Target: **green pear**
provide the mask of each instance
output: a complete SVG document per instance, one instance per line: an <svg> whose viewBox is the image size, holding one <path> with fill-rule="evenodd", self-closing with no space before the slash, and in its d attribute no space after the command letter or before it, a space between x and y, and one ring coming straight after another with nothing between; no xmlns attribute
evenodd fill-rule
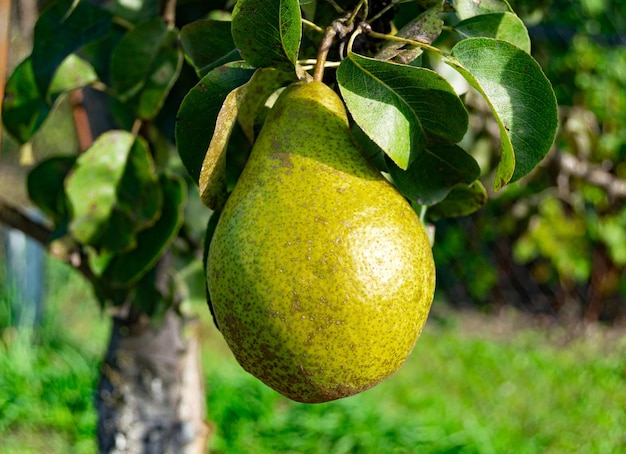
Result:
<svg viewBox="0 0 626 454"><path fill-rule="evenodd" d="M245 167L221 214L208 252L207 269L208 288L217 323L232 352L243 368L277 391L296 401L311 403L324 402L356 394L377 384L399 368L411 352L427 318L434 292L435 270L430 244L422 224L407 201L366 159L351 137L345 107L337 94L321 82L296 82L285 89L268 115Z"/></svg>

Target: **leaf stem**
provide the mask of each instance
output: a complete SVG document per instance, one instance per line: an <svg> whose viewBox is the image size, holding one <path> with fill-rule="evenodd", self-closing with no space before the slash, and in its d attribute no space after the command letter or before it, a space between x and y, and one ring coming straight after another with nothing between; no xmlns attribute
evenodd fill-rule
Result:
<svg viewBox="0 0 626 454"><path fill-rule="evenodd" d="M374 16L372 18L368 18L368 21L370 24L374 22L384 15L388 11L399 3L399 0L393 0L381 10Z"/></svg>
<svg viewBox="0 0 626 454"><path fill-rule="evenodd" d="M320 33L324 33L325 32L323 28L312 22L306 19L302 18L301 21L302 24Z"/></svg>
<svg viewBox="0 0 626 454"><path fill-rule="evenodd" d="M426 223L426 215L428 210L428 206L426 205L420 205L419 208L420 212L419 213L419 218L423 225L427 224Z"/></svg>
<svg viewBox="0 0 626 454"><path fill-rule="evenodd" d="M347 44L347 53L351 52L352 47L355 40L357 36L363 32L363 29L360 25L352 34Z"/></svg>
<svg viewBox="0 0 626 454"><path fill-rule="evenodd" d="M342 14L346 11L333 0L326 0L336 11L337 13Z"/></svg>
<svg viewBox="0 0 626 454"><path fill-rule="evenodd" d="M445 55L445 53L439 49L431 45L426 42L404 38L393 35L380 33L372 31L369 31L367 34L375 38L404 43L412 46L419 47L424 49L429 50L442 55Z"/></svg>
<svg viewBox="0 0 626 454"><path fill-rule="evenodd" d="M131 130L131 134L132 134L136 137L138 136L140 132L143 125L143 120L139 118L136 118L132 126Z"/></svg>
<svg viewBox="0 0 626 454"><path fill-rule="evenodd" d="M368 11L368 4L367 0L361 0L354 10L352 12L346 22L347 26L348 25L352 24L355 20L361 9L362 7L364 11L364 17L367 17Z"/></svg>

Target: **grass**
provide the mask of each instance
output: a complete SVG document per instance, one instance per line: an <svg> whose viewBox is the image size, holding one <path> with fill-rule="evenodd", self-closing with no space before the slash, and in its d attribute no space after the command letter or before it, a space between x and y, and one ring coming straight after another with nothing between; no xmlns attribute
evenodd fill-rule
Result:
<svg viewBox="0 0 626 454"><path fill-rule="evenodd" d="M0 453L96 453L94 430L97 420L92 401L93 391L97 382L98 361L105 345L109 321L99 315L99 311L86 283L75 273L54 261L47 267L46 280L45 322L37 332L21 331L5 327L11 318L10 301L16 297L6 287L0 293L0 417Z"/></svg>
<svg viewBox="0 0 626 454"><path fill-rule="evenodd" d="M306 405L288 401L240 369L211 323L208 313L198 305L203 321L202 343L209 416L216 428L210 447L214 453L568 453L626 453L626 336L597 326L582 337L570 339L559 329L547 331L526 325L520 316L492 317L471 313L454 313L439 304L407 364L387 381L363 394L326 404ZM97 378L99 359L105 347L108 322L98 310L86 286L62 266L50 266L49 283L61 283L48 288L48 318L38 336L17 335L5 328L0 346L0 453L96 453L94 434L96 419L92 398Z"/></svg>

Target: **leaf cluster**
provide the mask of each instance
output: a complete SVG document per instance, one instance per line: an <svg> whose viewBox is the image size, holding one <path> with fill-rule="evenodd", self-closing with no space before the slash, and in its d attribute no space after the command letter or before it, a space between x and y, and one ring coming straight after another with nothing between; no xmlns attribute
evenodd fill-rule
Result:
<svg viewBox="0 0 626 454"><path fill-rule="evenodd" d="M227 197L226 163L232 131L243 132L251 143L280 88L297 79L317 78L336 88L345 103L353 124L354 136L373 161L419 211L432 218L467 215L484 205L488 194L480 179L491 178L495 191L529 174L551 148L557 125L557 106L551 85L530 53L530 41L524 24L505 1L480 2L462 1L393 2L272 0L260 3L252 0L239 0L231 14L229 43L225 37L214 38L215 21L196 22L183 27L181 33L187 59L201 79L181 103L176 130L178 150L189 173L199 184L204 203L218 211ZM501 157L495 172L490 175L462 145L468 130L468 113L463 96L470 89L482 95L500 129ZM464 79L463 89L454 86L455 75Z"/></svg>
<svg viewBox="0 0 626 454"><path fill-rule="evenodd" d="M49 241L51 250L80 268L90 279L101 301L121 304L131 300L137 301L148 314L164 309L167 295L155 292L156 266L175 239L181 227L187 193L184 179L168 162L172 159L159 157L160 135L155 126L173 86L179 77L184 60L176 29L157 16L131 22L109 10L96 6L90 2L58 0L50 3L41 13L35 27L32 54L19 64L8 80L2 106L4 128L19 142L27 143L33 139L56 105L78 89L88 89L100 91L108 102L104 108L92 113L94 117L109 115L113 118L107 131L92 139L85 150L63 150L63 154L50 156L38 162L28 175L27 186L30 198L48 216L53 228ZM90 135L89 126L83 125L83 133ZM74 103L75 112L83 107Z"/></svg>

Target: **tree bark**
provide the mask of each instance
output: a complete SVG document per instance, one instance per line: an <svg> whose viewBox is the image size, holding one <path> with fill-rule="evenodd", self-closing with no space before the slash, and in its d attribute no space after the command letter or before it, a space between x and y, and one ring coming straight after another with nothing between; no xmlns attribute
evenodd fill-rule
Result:
<svg viewBox="0 0 626 454"><path fill-rule="evenodd" d="M188 323L171 309L157 325L144 314L136 313L114 318L108 350L101 371L101 377L96 398L99 417L97 433L101 453L113 453L196 454L206 452L211 429L205 421L205 401L197 338ZM191 335L185 335L185 331L192 331Z"/></svg>

